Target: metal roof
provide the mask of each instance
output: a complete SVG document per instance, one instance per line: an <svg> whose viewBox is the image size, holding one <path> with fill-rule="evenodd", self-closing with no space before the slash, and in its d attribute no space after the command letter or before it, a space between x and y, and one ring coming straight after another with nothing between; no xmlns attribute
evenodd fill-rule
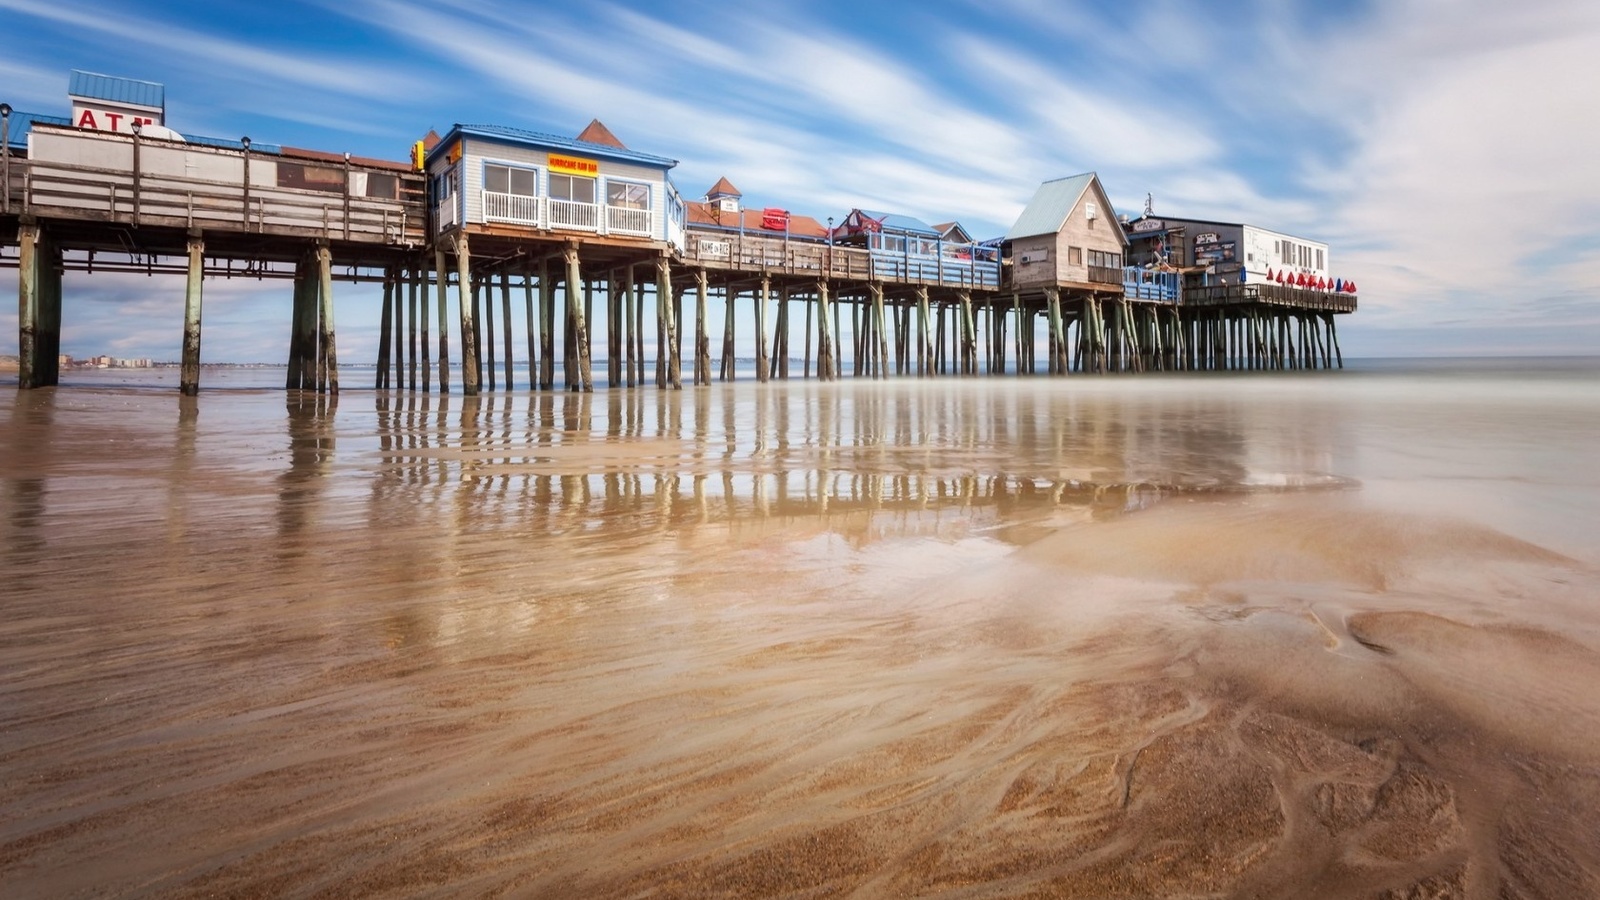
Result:
<svg viewBox="0 0 1600 900"><path fill-rule="evenodd" d="M504 126L457 123L452 130L428 155L430 160L453 142L452 138L457 134L485 137L541 148L576 152L613 160L660 167L665 169L677 166L677 160L651 154L522 129Z"/></svg>
<svg viewBox="0 0 1600 900"><path fill-rule="evenodd" d="M1064 178L1043 182L1005 237L1006 241L1046 234L1057 234L1084 192L1097 177L1095 173L1090 172ZM1107 216L1112 211L1106 209Z"/></svg>
<svg viewBox="0 0 1600 900"><path fill-rule="evenodd" d="M154 108L164 110L164 84L73 70L70 77L68 93L72 96Z"/></svg>
<svg viewBox="0 0 1600 900"><path fill-rule="evenodd" d="M938 237L940 233L927 224L913 217L908 216L861 209L854 210L867 217L879 222L884 229L898 232L909 233Z"/></svg>
<svg viewBox="0 0 1600 900"><path fill-rule="evenodd" d="M9 118L8 144L16 151L26 150L28 135L34 123L53 125L70 126L70 118L30 113L13 110Z"/></svg>

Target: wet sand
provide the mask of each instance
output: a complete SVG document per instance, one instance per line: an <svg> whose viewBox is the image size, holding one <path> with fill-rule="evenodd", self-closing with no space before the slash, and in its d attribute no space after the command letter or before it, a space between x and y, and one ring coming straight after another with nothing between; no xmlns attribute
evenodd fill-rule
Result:
<svg viewBox="0 0 1600 900"><path fill-rule="evenodd" d="M1348 373L1326 377L759 387L420 400L349 392L334 406L273 391L217 390L191 402L141 385L0 393L4 590L0 605L0 877L6 896L1013 897L1576 897L1600 895L1600 482L1586 447L1600 446L1600 395L1592 378L1423 382Z"/></svg>

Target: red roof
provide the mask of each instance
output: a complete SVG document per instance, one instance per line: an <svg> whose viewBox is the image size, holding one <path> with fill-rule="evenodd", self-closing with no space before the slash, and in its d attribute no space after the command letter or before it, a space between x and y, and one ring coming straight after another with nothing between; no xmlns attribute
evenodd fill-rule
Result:
<svg viewBox="0 0 1600 900"><path fill-rule="evenodd" d="M706 196L710 197L720 195L729 195L737 197L742 196L736 187L724 176L720 178L716 184L707 192Z"/></svg>
<svg viewBox="0 0 1600 900"><path fill-rule="evenodd" d="M744 232L774 235L781 235L785 233L783 229L771 229L763 227L763 210L746 208L737 213L722 213L717 203L700 201L689 201L685 203L687 211L687 221L689 225L714 226L737 230L741 227L741 220ZM827 228L812 217L790 213L788 217L788 234L793 237L823 240L827 235Z"/></svg>
<svg viewBox="0 0 1600 900"><path fill-rule="evenodd" d="M584 142L603 145L621 149L627 149L623 143L602 123L596 118L578 135L576 139Z"/></svg>

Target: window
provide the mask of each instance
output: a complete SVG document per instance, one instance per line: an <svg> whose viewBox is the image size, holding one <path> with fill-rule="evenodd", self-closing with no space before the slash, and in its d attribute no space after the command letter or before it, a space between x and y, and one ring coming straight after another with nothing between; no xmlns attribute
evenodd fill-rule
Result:
<svg viewBox="0 0 1600 900"><path fill-rule="evenodd" d="M364 196L371 198L394 199L398 197L398 179L396 175L377 173L367 173Z"/></svg>
<svg viewBox="0 0 1600 900"><path fill-rule="evenodd" d="M610 207L640 210L649 210L651 206L650 187L646 184L612 180L607 182L607 202Z"/></svg>
<svg viewBox="0 0 1600 900"><path fill-rule="evenodd" d="M488 192L529 197L538 196L538 170L495 164L484 164L484 189Z"/></svg>
<svg viewBox="0 0 1600 900"><path fill-rule="evenodd" d="M552 173L549 177L549 196L555 200L594 204L596 195L596 181L592 178Z"/></svg>
<svg viewBox="0 0 1600 900"><path fill-rule="evenodd" d="M1089 265L1107 268L1121 268L1121 258L1120 254L1094 250L1089 250Z"/></svg>
<svg viewBox="0 0 1600 900"><path fill-rule="evenodd" d="M1078 247L1068 247L1068 261L1069 265L1082 265L1082 249Z"/></svg>
<svg viewBox="0 0 1600 900"><path fill-rule="evenodd" d="M281 161L277 163L277 186L282 187L344 194L347 186L344 168L328 168Z"/></svg>
<svg viewBox="0 0 1600 900"><path fill-rule="evenodd" d="M1319 271L1324 268L1324 251L1321 249L1317 249L1316 254L1316 267Z"/></svg>

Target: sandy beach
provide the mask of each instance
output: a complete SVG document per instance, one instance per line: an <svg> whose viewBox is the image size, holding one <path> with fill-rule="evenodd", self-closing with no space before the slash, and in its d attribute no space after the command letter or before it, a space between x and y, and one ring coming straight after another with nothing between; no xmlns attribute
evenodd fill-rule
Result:
<svg viewBox="0 0 1600 900"><path fill-rule="evenodd" d="M1592 368L1463 378L1351 372L1312 377L766 386L431 399L350 392L335 402L235 387L183 401L163 385L82 385L19 393L0 386L0 520L6 589L0 603L0 880L15 897L1581 897L1600 889L1600 484L1587 449L1600 443L1600 400Z"/></svg>

